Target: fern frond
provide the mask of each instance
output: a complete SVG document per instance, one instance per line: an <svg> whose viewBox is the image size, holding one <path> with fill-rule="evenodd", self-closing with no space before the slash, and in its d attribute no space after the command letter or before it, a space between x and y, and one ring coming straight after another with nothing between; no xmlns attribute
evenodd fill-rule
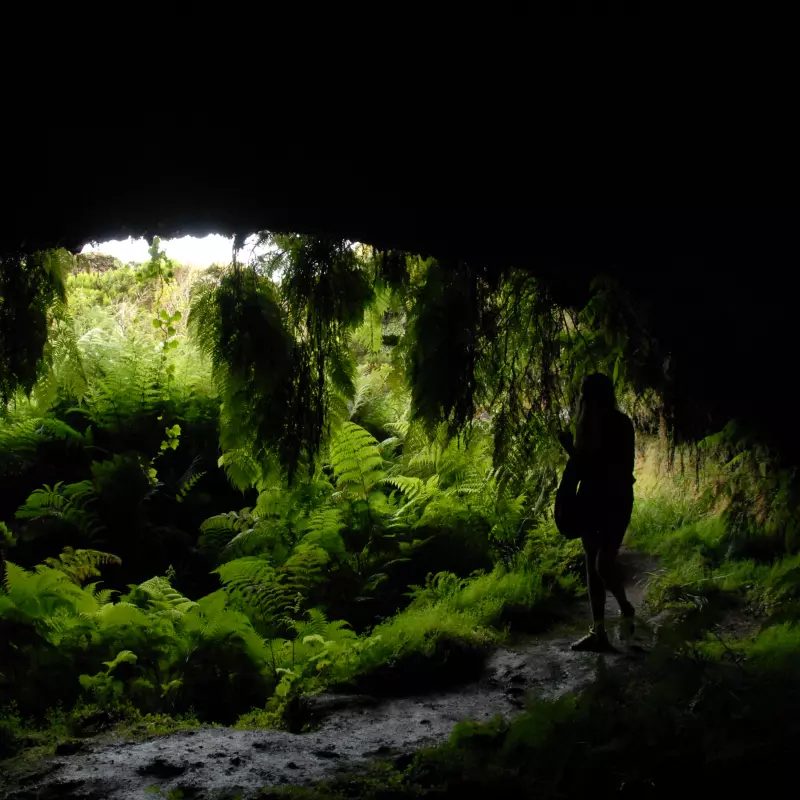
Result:
<svg viewBox="0 0 800 800"><path fill-rule="evenodd" d="M384 461L380 454L377 440L363 428L351 422L344 422L330 446L330 460L336 479L337 488L354 498L366 500L371 490L387 476L383 469Z"/></svg>
<svg viewBox="0 0 800 800"><path fill-rule="evenodd" d="M177 482L176 498L177 502L183 502L187 496L197 484L207 473L207 471L198 469L203 462L203 458L198 455L192 461L187 469Z"/></svg>
<svg viewBox="0 0 800 800"><path fill-rule="evenodd" d="M293 620L291 625L296 634L296 638L301 640L305 637L316 636L321 636L325 631L328 625L328 621L326 616L323 611L317 608L312 608L307 610L306 614L308 618L307 620Z"/></svg>
<svg viewBox="0 0 800 800"><path fill-rule="evenodd" d="M69 500L61 493L60 488L63 484L60 482L51 487L45 483L43 488L34 490L23 505L15 513L16 519L36 518L47 515L58 516L63 516L63 510L68 506Z"/></svg>
<svg viewBox="0 0 800 800"><path fill-rule="evenodd" d="M128 627L146 630L150 621L146 613L135 604L124 601L109 603L101 607L97 613L98 618L103 626L110 631L116 628L123 628Z"/></svg>
<svg viewBox="0 0 800 800"><path fill-rule="evenodd" d="M224 468L229 480L233 486L243 492L256 485L259 479L261 472L258 462L248 450L241 448L226 450L219 458L218 465Z"/></svg>
<svg viewBox="0 0 800 800"><path fill-rule="evenodd" d="M282 533L282 521L258 520L250 527L246 527L240 531L230 540L221 553L222 557L241 557L246 555L267 554L273 555L277 561L282 561L281 553L283 548Z"/></svg>
<svg viewBox="0 0 800 800"><path fill-rule="evenodd" d="M15 463L23 466L34 458L38 448L42 444L49 441L60 440L70 445L79 445L84 442L84 437L70 426L60 420L50 417L35 416L37 417L7 423L0 427L0 465Z"/></svg>
<svg viewBox="0 0 800 800"><path fill-rule="evenodd" d="M329 554L338 558L344 558L346 551L345 545L340 533L345 527L338 509L332 508L325 508L314 512L310 515L305 527L305 534L302 539L302 543L319 547Z"/></svg>
<svg viewBox="0 0 800 800"><path fill-rule="evenodd" d="M411 424L409 420L405 419L392 422L386 424L386 429L390 432L394 433L401 441L407 437Z"/></svg>
<svg viewBox="0 0 800 800"><path fill-rule="evenodd" d="M80 585L91 577L96 577L100 575L100 566L111 565L118 565L122 563L121 559L114 555L96 550L82 549L75 550L67 546L57 558L46 558L44 562L49 568L59 570L69 577L72 582Z"/></svg>
<svg viewBox="0 0 800 800"><path fill-rule="evenodd" d="M237 513L233 511L216 515L204 521L200 527L201 535L199 539L199 545L200 549L217 557L230 544L233 539L243 532L251 530L255 520L250 509L246 508Z"/></svg>
<svg viewBox="0 0 800 800"><path fill-rule="evenodd" d="M14 613L21 615L37 624L46 624L47 619L61 607L72 611L86 596L81 588L73 583L65 573L41 565L33 571L26 570L7 560L5 565L4 594L13 603Z"/></svg>
<svg viewBox="0 0 800 800"><path fill-rule="evenodd" d="M425 493L425 481L419 477L397 476L390 476L385 479L385 483L395 487L403 493L409 501L413 501Z"/></svg>
<svg viewBox="0 0 800 800"><path fill-rule="evenodd" d="M350 623L345 620L340 619L338 620L332 620L327 623L324 634L325 639L331 641L338 641L356 638L356 633L350 627Z"/></svg>
<svg viewBox="0 0 800 800"><path fill-rule="evenodd" d="M147 607L163 613L173 618L178 618L196 606L196 602L187 598L171 586L170 581L164 577L156 576L136 586L131 593L131 597L134 601L146 604Z"/></svg>
<svg viewBox="0 0 800 800"><path fill-rule="evenodd" d="M228 594L256 612L263 620L272 621L283 609L276 609L272 600L272 590L276 582L277 574L275 569L268 561L255 557L244 557L223 564L215 570Z"/></svg>
<svg viewBox="0 0 800 800"><path fill-rule="evenodd" d="M91 595L97 603L99 608L100 608L112 602L114 595L119 593L118 590L110 589L99 589L99 583L97 582L87 584L84 588L84 591Z"/></svg>
<svg viewBox="0 0 800 800"><path fill-rule="evenodd" d="M252 557L240 558L222 565L216 571L229 595L252 611L261 622L274 626L280 625L289 614L303 606L310 589L321 577L321 571L328 561L328 554L319 547L299 545L281 567L277 569L263 559Z"/></svg>
<svg viewBox="0 0 800 800"><path fill-rule="evenodd" d="M58 518L73 526L79 531L89 537L95 536L100 530L98 516L86 508L94 499L94 492L91 480L72 484L57 483L53 486L45 485L31 493L24 504L18 509L15 515L17 519L39 520L49 518Z"/></svg>

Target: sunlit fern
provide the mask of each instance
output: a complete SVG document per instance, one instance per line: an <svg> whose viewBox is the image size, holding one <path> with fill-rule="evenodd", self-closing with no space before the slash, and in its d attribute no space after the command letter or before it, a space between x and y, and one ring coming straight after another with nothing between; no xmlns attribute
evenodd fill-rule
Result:
<svg viewBox="0 0 800 800"><path fill-rule="evenodd" d="M44 563L47 567L61 571L69 577L71 581L79 585L92 577L97 577L101 576L100 566L118 565L122 563L120 558L114 555L99 551L87 549L74 549L67 546L57 558L49 557L45 559ZM36 567L37 571L43 567Z"/></svg>

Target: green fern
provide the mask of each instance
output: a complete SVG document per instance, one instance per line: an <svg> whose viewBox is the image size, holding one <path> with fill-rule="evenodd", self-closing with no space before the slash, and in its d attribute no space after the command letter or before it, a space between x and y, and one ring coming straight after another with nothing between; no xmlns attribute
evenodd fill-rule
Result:
<svg viewBox="0 0 800 800"><path fill-rule="evenodd" d="M188 323L197 346L211 361L214 380L223 401L223 428L220 439L225 441L224 450L245 454L229 458L229 471L236 485L246 484L247 476L258 474L253 467L263 460L270 446L274 446L292 475L302 458L303 442L294 424L275 409L293 409L297 387L297 347L287 327L286 313L279 303L275 283L251 270L238 268L221 276L202 281L196 285ZM298 415L306 413L295 407Z"/></svg>
<svg viewBox="0 0 800 800"><path fill-rule="evenodd" d="M279 569L261 558L251 557L240 558L222 565L215 570L229 595L253 613L259 622L271 628L282 629L287 618L294 614L299 614L305 605L311 587L321 579L322 570L328 562L328 554L318 546L299 546Z"/></svg>
<svg viewBox="0 0 800 800"><path fill-rule="evenodd" d="M59 610L70 610L86 608L85 601L87 597L81 588L73 582L65 572L46 567L31 571L25 569L7 560L3 588L6 602L0 612L4 616L28 621L40 628L47 628L51 617Z"/></svg>
<svg viewBox="0 0 800 800"><path fill-rule="evenodd" d="M336 480L337 489L348 498L368 502L376 493L376 489L387 475L383 468L385 462L380 453L377 440L363 428L351 422L344 422L330 446L330 460Z"/></svg>
<svg viewBox="0 0 800 800"><path fill-rule="evenodd" d="M189 599L173 588L168 578L164 577L154 577L133 588L130 597L132 602L155 610L166 616L175 619L179 618L196 606L196 602Z"/></svg>
<svg viewBox="0 0 800 800"><path fill-rule="evenodd" d="M0 472L20 472L34 464L39 447L46 442L63 441L69 446L80 446L88 443L87 439L67 424L55 418L38 416L32 418L17 420L0 426Z"/></svg>
<svg viewBox="0 0 800 800"><path fill-rule="evenodd" d="M229 596L244 606L253 610L265 621L273 621L285 609L274 607L272 589L277 579L277 572L274 566L264 559L252 556L233 560L222 565L215 570Z"/></svg>
<svg viewBox="0 0 800 800"><path fill-rule="evenodd" d="M286 536L285 524L283 520L258 519L253 525L238 532L227 544L221 554L223 558L236 557L259 554L270 557L275 564L280 564L284 562L290 548Z"/></svg>
<svg viewBox="0 0 800 800"><path fill-rule="evenodd" d="M409 501L413 501L420 497L425 495L426 482L422 478L410 476L404 476L391 476L386 478L385 482L389 485L393 486L402 492L406 496Z"/></svg>
<svg viewBox="0 0 800 800"><path fill-rule="evenodd" d="M88 584L84 587L84 591L90 594L97 604L98 608L102 608L112 603L114 595L120 593L116 590L112 589L100 589L98 582Z"/></svg>
<svg viewBox="0 0 800 800"><path fill-rule="evenodd" d="M66 484L59 482L52 486L47 485L31 493L24 504L15 513L16 519L38 521L50 518L58 519L72 526L83 535L91 539L97 536L102 529L99 519L88 507L95 498L92 482L87 480L72 484Z"/></svg>
<svg viewBox="0 0 800 800"><path fill-rule="evenodd" d="M232 542L237 539L240 544L254 532L254 528L257 518L248 507L238 512L233 511L216 515L204 521L200 527L201 535L199 541L200 549L218 558L226 548L229 548Z"/></svg>
<svg viewBox="0 0 800 800"><path fill-rule="evenodd" d="M17 519L36 518L47 515L58 516L63 516L64 509L69 506L69 499L60 491L63 483L59 482L53 488L45 484L44 488L35 490L18 510L15 515Z"/></svg>
<svg viewBox="0 0 800 800"><path fill-rule="evenodd" d="M312 545L320 548L332 556L342 559L346 556L346 548L340 532L346 527L341 520L340 510L334 508L324 508L311 513L305 526L305 533L301 541L305 546Z"/></svg>
<svg viewBox="0 0 800 800"><path fill-rule="evenodd" d="M197 468L203 463L202 457L198 455L192 461L187 469L177 481L177 489L175 498L177 502L184 502L187 497L197 484L208 472Z"/></svg>
<svg viewBox="0 0 800 800"><path fill-rule="evenodd" d="M407 419L402 419L387 423L386 428L389 432L393 433L401 441L407 438L411 428L411 422Z"/></svg>
<svg viewBox="0 0 800 800"><path fill-rule="evenodd" d="M295 632L298 639L302 639L306 637L319 636L323 634L328 626L327 618L322 610L315 608L311 608L306 612L308 619L293 620L291 626Z"/></svg>
<svg viewBox="0 0 800 800"><path fill-rule="evenodd" d="M153 357L129 346L124 350L120 350L116 359L98 366L83 398L83 405L75 410L85 414L97 427L115 429L121 427L133 416L144 413L155 413L163 407L167 399L166 390L161 373L163 365Z"/></svg>
<svg viewBox="0 0 800 800"><path fill-rule="evenodd" d="M16 543L16 539L13 533L12 533L4 522L0 522L0 550L4 547L12 546Z"/></svg>
<svg viewBox="0 0 800 800"><path fill-rule="evenodd" d="M395 486L404 496L407 502L395 513L395 520L401 520L413 509L428 502L439 493L439 475L434 475L427 479L415 477L401 476L386 477L385 482L389 485Z"/></svg>
<svg viewBox="0 0 800 800"><path fill-rule="evenodd" d="M101 573L99 567L109 565L121 565L121 560L117 556L107 553L94 550L79 549L75 550L68 546L57 558L46 558L44 563L47 567L61 571L69 577L71 581L80 585L91 577L98 577Z"/></svg>
<svg viewBox="0 0 800 800"><path fill-rule="evenodd" d="M262 470L258 461L251 453L249 448L241 448L227 449L219 458L218 466L223 467L232 485L243 492L252 487L257 486L262 475Z"/></svg>
<svg viewBox="0 0 800 800"><path fill-rule="evenodd" d="M0 259L0 370L0 402L4 408L18 391L30 392L39 377L42 368L50 359L47 346L48 334L65 307L65 275L74 258L67 250L56 249L24 255L18 252L4 254Z"/></svg>
<svg viewBox="0 0 800 800"><path fill-rule="evenodd" d="M121 600L117 602L104 604L96 612L98 620L104 630L110 635L118 636L125 631L139 631L144 635L148 634L151 622L151 618L146 611L131 602Z"/></svg>
<svg viewBox="0 0 800 800"><path fill-rule="evenodd" d="M293 613L297 614L306 606L311 588L322 579L324 569L329 563L329 554L320 547L302 542L295 549L283 565L278 569L276 583L272 591L274 608L286 614Z"/></svg>
<svg viewBox="0 0 800 800"><path fill-rule="evenodd" d="M340 534L344 527L339 510L327 505L333 487L326 481L319 480L297 485L291 491L278 484L260 493L255 508L217 515L201 524L200 547L219 561L248 556L258 556L267 559L276 566L284 564L298 544L316 545L337 558L344 558L345 546Z"/></svg>

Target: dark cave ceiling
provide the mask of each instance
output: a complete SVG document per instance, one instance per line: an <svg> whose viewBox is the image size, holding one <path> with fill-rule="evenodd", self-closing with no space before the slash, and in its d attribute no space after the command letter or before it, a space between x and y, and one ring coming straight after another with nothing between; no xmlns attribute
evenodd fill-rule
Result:
<svg viewBox="0 0 800 800"><path fill-rule="evenodd" d="M318 158L300 150L269 148L256 136L230 131L174 131L169 135L150 135L145 131L77 130L16 148L4 174L5 218L0 235L0 248L6 252L60 246L77 251L85 242L136 236L247 232L268 229L332 235L446 259L459 258L497 268L512 265L531 270L549 282L558 301L578 306L586 299L590 278L602 271L618 275L633 296L646 306L653 331L682 367L682 387L712 426L731 416L774 417L793 409L793 389L785 375L794 329L800 234L800 209L784 207L695 207L690 193L672 198L674 206L641 204L570 175L560 191L542 188L540 165L508 157L472 155L469 160L429 161L396 157ZM548 172L548 188L558 184Z"/></svg>

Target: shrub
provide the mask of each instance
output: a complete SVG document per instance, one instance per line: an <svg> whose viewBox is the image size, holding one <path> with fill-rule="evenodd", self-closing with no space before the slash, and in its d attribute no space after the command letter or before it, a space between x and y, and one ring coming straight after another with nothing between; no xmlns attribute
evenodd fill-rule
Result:
<svg viewBox="0 0 800 800"><path fill-rule="evenodd" d="M330 680L355 683L360 689L386 694L456 681L460 678L471 677L478 671L487 651L498 639L497 634L483 626L477 612L451 610L442 602L425 607L408 609L374 628L372 632L351 645L331 666Z"/></svg>

